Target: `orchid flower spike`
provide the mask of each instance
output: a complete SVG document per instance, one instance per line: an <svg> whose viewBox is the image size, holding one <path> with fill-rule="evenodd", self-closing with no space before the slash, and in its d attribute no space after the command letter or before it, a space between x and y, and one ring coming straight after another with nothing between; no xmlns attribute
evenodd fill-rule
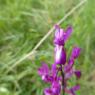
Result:
<svg viewBox="0 0 95 95"><path fill-rule="evenodd" d="M74 85L76 86L69 87L68 82L73 75L75 75L78 80L81 76L81 72L80 70L76 70L74 67L75 60L77 59L80 54L81 49L77 46L74 46L72 50L71 55L68 61L67 59L67 55L66 57L67 53L65 47L66 42L70 37L72 33L73 30L71 26L68 26L66 30L65 30L61 28L57 25L55 25L55 29L54 44L55 47L54 52L54 62L51 67L50 69L46 63L42 63L42 66L38 69L38 73L41 77L43 81L50 84L50 87L44 89L44 94L47 95L61 95L61 94L63 91L63 94L62 95L64 95L65 92L66 93L70 95L75 95L76 91L80 89L80 88L79 84Z"/></svg>

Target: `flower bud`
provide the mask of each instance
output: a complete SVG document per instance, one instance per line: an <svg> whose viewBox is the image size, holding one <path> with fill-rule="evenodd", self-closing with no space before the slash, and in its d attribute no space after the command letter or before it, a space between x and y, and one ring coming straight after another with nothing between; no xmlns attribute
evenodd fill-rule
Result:
<svg viewBox="0 0 95 95"><path fill-rule="evenodd" d="M63 66L66 62L66 53L63 47L61 46L57 46L55 49L55 63L58 64L63 64Z"/></svg>

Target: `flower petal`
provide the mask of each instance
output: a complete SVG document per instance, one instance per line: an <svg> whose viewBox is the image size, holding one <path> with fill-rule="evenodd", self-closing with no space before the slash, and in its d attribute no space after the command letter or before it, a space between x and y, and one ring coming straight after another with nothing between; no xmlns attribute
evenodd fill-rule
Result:
<svg viewBox="0 0 95 95"><path fill-rule="evenodd" d="M76 95L75 92L76 91L80 89L80 85L75 85L77 86L73 86L70 90L70 95Z"/></svg>
<svg viewBox="0 0 95 95"><path fill-rule="evenodd" d="M66 62L66 53L62 46L58 46L56 47L55 56L55 63L58 64L63 64L63 66Z"/></svg>
<svg viewBox="0 0 95 95"><path fill-rule="evenodd" d="M65 73L68 72L72 69L74 63L74 59L70 59L68 63L68 65L67 63L64 67L64 71Z"/></svg>
<svg viewBox="0 0 95 95"><path fill-rule="evenodd" d="M45 88L44 90L44 94L47 95L52 95L52 90L49 88Z"/></svg>
<svg viewBox="0 0 95 95"><path fill-rule="evenodd" d="M80 78L81 76L81 71L77 70L74 72L77 78Z"/></svg>
<svg viewBox="0 0 95 95"><path fill-rule="evenodd" d="M59 82L60 81L53 81L52 86L51 88L54 95L59 95L61 90L61 86Z"/></svg>
<svg viewBox="0 0 95 95"><path fill-rule="evenodd" d="M43 81L51 83L53 80L53 76L47 75L42 75L42 79Z"/></svg>
<svg viewBox="0 0 95 95"><path fill-rule="evenodd" d="M71 78L74 73L74 70L72 68L69 72L65 73L65 78L66 80L70 78Z"/></svg>
<svg viewBox="0 0 95 95"><path fill-rule="evenodd" d="M49 68L47 64L43 63L42 62L42 66L38 69L38 74L41 75L41 76L49 73Z"/></svg>
<svg viewBox="0 0 95 95"><path fill-rule="evenodd" d="M71 35L71 34L73 30L71 26L68 26L66 30L66 32L64 32L64 42L66 42Z"/></svg>
<svg viewBox="0 0 95 95"><path fill-rule="evenodd" d="M80 89L80 85L75 85L77 86L73 86L72 89L72 90L76 91Z"/></svg>
<svg viewBox="0 0 95 95"><path fill-rule="evenodd" d="M55 29L56 29L55 33L54 44L57 45L64 45L64 30L62 29L57 25L55 25Z"/></svg>
<svg viewBox="0 0 95 95"><path fill-rule="evenodd" d="M75 59L78 58L79 54L80 54L81 48L80 48L76 46L75 46L72 51L71 57Z"/></svg>
<svg viewBox="0 0 95 95"><path fill-rule="evenodd" d="M54 77L57 75L57 70L58 72L56 65L57 64L52 64L51 72Z"/></svg>

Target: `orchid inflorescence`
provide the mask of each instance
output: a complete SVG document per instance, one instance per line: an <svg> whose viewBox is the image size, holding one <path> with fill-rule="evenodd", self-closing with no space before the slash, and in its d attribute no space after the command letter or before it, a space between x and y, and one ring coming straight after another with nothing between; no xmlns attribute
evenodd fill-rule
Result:
<svg viewBox="0 0 95 95"><path fill-rule="evenodd" d="M81 76L81 72L79 70L75 70L74 65L75 59L77 59L80 53L80 49L81 50L79 47L75 46L74 46L70 57L68 61L67 59L65 45L66 41L67 41L71 34L73 29L71 28L73 27L69 26L68 27L65 31L57 25L55 25L55 30L54 45L55 46L54 53L54 64L52 64L51 69L49 68L47 64L43 63L42 62L42 66L38 69L38 73L42 78L42 80L46 82L51 84L52 85L48 88L45 88L44 90L44 94L47 95L62 95L60 94L64 95L64 93L66 93L70 95L75 95L75 91L79 90L80 88L79 84L74 85L76 86L68 87L68 82L73 75L75 75L78 80Z"/></svg>

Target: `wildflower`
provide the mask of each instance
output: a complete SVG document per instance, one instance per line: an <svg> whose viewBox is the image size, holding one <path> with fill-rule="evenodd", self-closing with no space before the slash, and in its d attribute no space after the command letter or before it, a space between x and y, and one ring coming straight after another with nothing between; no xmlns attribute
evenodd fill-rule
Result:
<svg viewBox="0 0 95 95"><path fill-rule="evenodd" d="M54 58L54 62L51 67L50 69L47 64L43 63L41 67L38 70L38 74L43 78L41 79L47 83L50 83L51 86L49 88L45 88L44 90L44 94L47 95L61 95L61 92L66 93L70 95L75 95L75 91L79 90L80 88L80 86L78 85L72 86L74 87L69 88L68 83L68 81L74 74L78 80L81 76L81 72L79 70L75 70L75 68L73 67L75 63L75 61L78 57L80 54L81 49L79 47L75 46L74 47L72 50L71 55L68 61L67 59L65 45L67 40L68 40L71 34L73 29L72 28L70 25L66 30L64 30L57 25L55 27L56 31L55 32L54 43L55 47L54 54L55 55Z"/></svg>
<svg viewBox="0 0 95 95"><path fill-rule="evenodd" d="M81 76L81 71L77 70L74 72L77 78L80 78Z"/></svg>
<svg viewBox="0 0 95 95"><path fill-rule="evenodd" d="M50 73L48 65L44 63L42 63L42 68L41 66L38 70L38 74L42 77L42 81L43 80L46 82L51 82L52 81L52 77L48 74Z"/></svg>
<svg viewBox="0 0 95 95"><path fill-rule="evenodd" d="M44 90L44 94L47 95L52 95L52 90L49 88L45 88Z"/></svg>
<svg viewBox="0 0 95 95"><path fill-rule="evenodd" d="M71 58L75 58L74 59L78 58L79 55L81 50L79 47L75 46L72 51Z"/></svg>
<svg viewBox="0 0 95 95"><path fill-rule="evenodd" d="M70 26L65 30L67 31L65 31L57 25L55 25L55 29L56 29L55 33L54 44L57 45L62 45L63 46L70 36L72 32L72 27Z"/></svg>

